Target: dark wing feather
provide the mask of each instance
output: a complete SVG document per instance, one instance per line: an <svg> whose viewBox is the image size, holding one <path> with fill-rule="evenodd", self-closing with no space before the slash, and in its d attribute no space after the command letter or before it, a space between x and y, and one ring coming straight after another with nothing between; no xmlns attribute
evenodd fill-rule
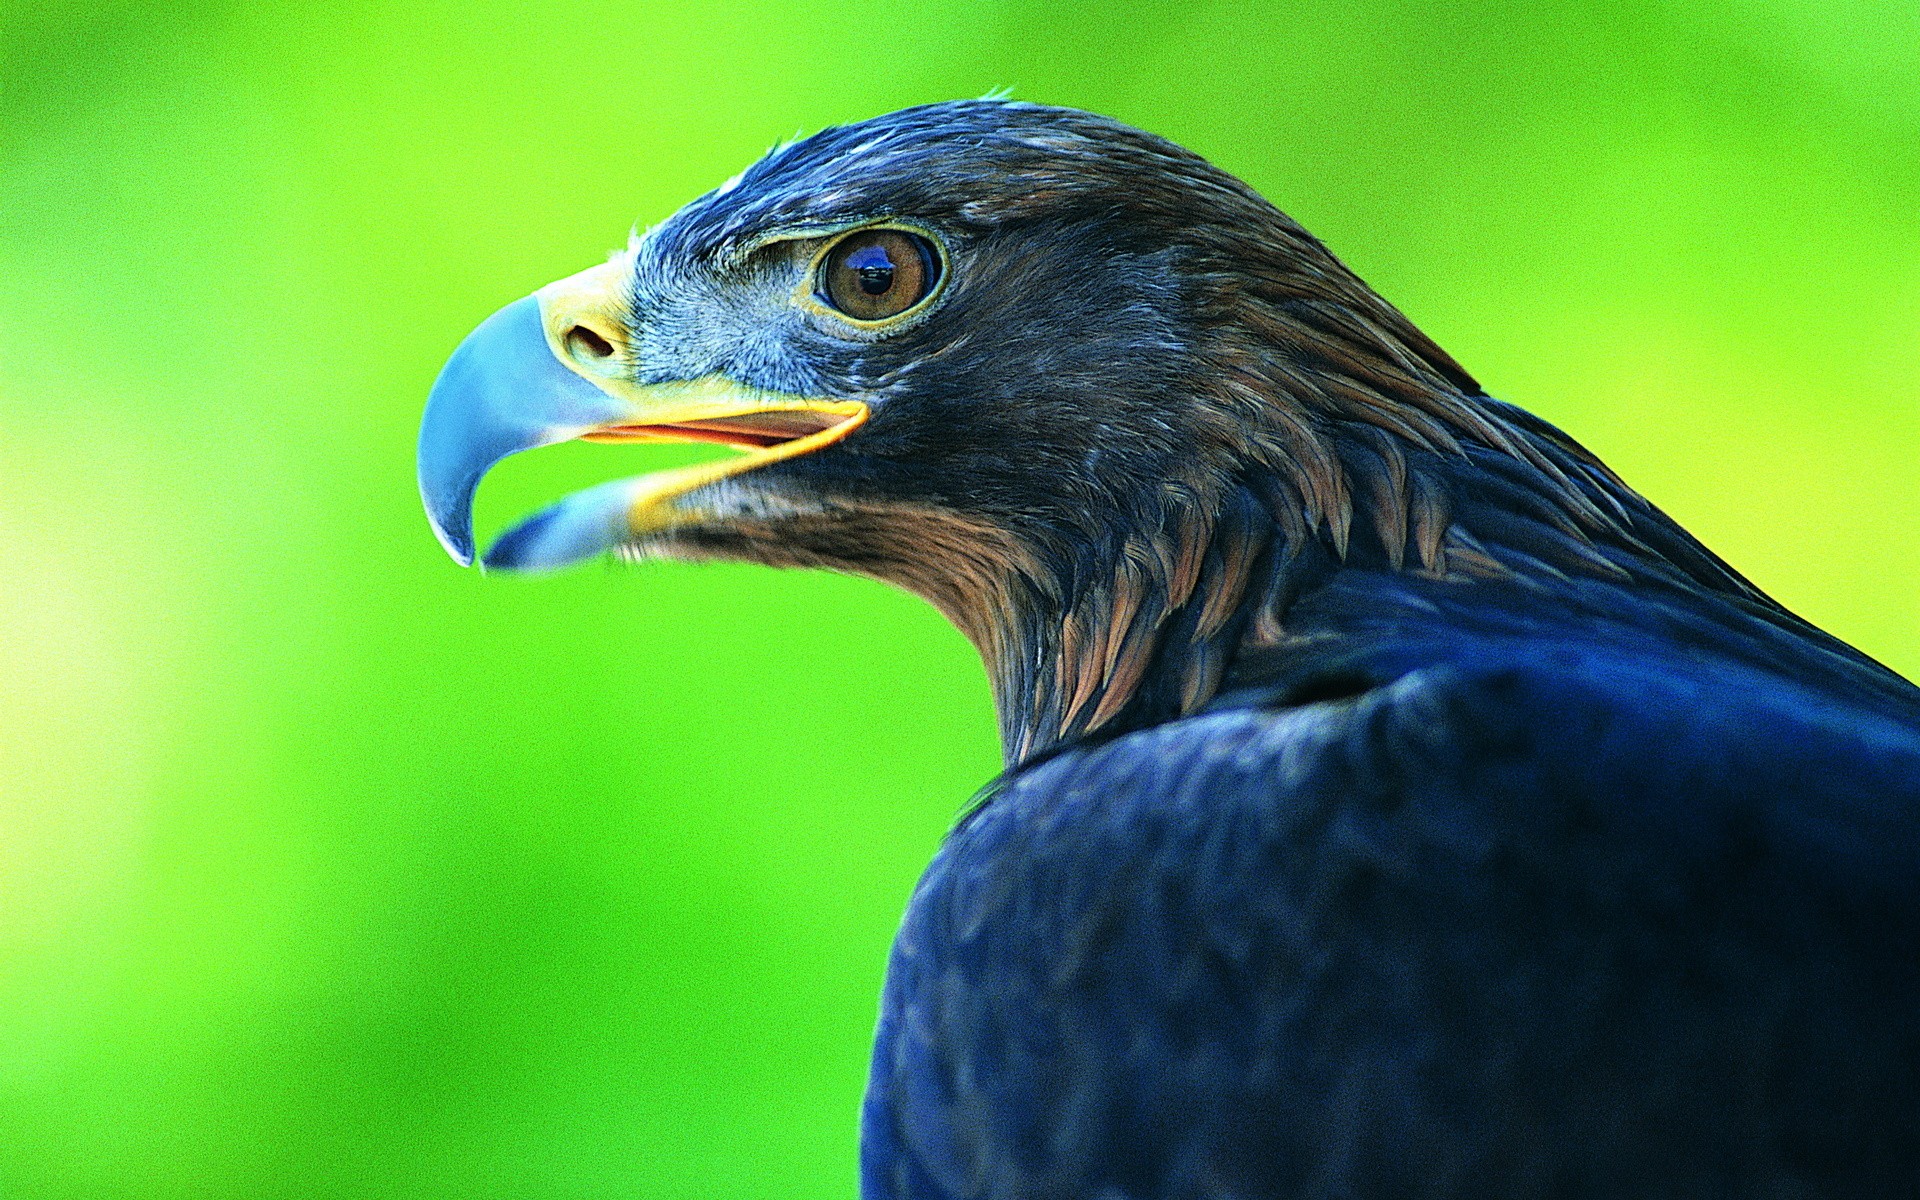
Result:
<svg viewBox="0 0 1920 1200"><path fill-rule="evenodd" d="M952 836L916 892L892 961L865 1119L866 1195L923 1198L1905 1195L1920 1177L1920 738L1910 725L1741 664L1537 637L1468 640L1352 697L1290 704L1285 690L1049 759L1008 779Z"/></svg>

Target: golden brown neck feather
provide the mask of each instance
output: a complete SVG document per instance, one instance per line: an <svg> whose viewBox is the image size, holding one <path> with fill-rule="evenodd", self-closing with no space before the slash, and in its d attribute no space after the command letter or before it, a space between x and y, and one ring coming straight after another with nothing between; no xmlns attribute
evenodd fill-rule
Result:
<svg viewBox="0 0 1920 1200"><path fill-rule="evenodd" d="M1149 699L1156 720L1192 710L1214 696L1245 625L1245 597L1257 563L1271 540L1268 528L1242 497L1222 516L1218 498L1185 495L1160 530L1123 537L1098 558L1109 569L1076 584L1048 565L1055 557L996 530L943 513L893 514L896 531L911 530L910 539L889 542L915 547L912 557L872 564L866 572L921 595L939 608L979 649L993 688L1006 758L1011 766L1047 749L1106 729Z"/></svg>

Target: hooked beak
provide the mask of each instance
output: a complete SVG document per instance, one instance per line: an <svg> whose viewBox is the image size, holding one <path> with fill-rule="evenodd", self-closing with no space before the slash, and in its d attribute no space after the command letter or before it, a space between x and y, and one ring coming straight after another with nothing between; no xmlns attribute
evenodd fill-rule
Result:
<svg viewBox="0 0 1920 1200"><path fill-rule="evenodd" d="M422 423L418 452L419 486L432 528L449 554L464 567L475 558L470 507L480 481L494 464L513 453L578 438L593 441L721 442L745 452L736 458L616 481L569 496L517 525L500 538L485 555L486 566L514 570L549 570L604 553L645 534L663 531L692 516L678 501L703 485L838 442L865 422L869 409L863 402L798 396L748 387L718 376L653 384L635 383L623 294L624 262L620 258L542 289L497 311L463 340L432 385Z"/></svg>

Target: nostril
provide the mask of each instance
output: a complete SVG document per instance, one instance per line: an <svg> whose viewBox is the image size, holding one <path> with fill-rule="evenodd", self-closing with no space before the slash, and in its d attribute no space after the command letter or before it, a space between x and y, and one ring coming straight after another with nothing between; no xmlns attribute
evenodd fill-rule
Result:
<svg viewBox="0 0 1920 1200"><path fill-rule="evenodd" d="M568 351L577 358L604 359L612 357L615 349L609 341L594 331L582 325L575 325L565 334L565 341Z"/></svg>

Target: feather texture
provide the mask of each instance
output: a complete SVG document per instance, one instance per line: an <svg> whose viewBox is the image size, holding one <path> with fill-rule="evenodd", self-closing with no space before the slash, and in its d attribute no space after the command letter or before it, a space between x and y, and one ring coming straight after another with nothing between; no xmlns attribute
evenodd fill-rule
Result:
<svg viewBox="0 0 1920 1200"><path fill-rule="evenodd" d="M1646 628L1463 627L1446 604L1427 620L1400 582L1384 586L1378 636L1361 644L1307 630L1278 671L1194 716L1058 755L1006 777L953 835L915 895L892 965L867 1106L866 1194L875 1197L1520 1197L1903 1195L1920 1169L1920 741L1906 713L1837 702L1819 686L1669 646Z"/></svg>
<svg viewBox="0 0 1920 1200"><path fill-rule="evenodd" d="M949 838L912 900L889 969L864 1122L863 1189L869 1200L1244 1200L1275 1197L1791 1197L1911 1195L1920 1176L1920 691L1769 599L1561 431L1499 400L1290 218L1231 175L1167 141L1089 114L995 100L915 108L783 146L634 245L628 307L639 383L722 377L770 392L861 400L872 415L855 435L699 492L699 516L648 536L634 551L858 571L928 596L978 646L995 692L1008 770ZM878 221L936 240L945 258L940 292L896 327L848 329L795 306L828 239Z"/></svg>

